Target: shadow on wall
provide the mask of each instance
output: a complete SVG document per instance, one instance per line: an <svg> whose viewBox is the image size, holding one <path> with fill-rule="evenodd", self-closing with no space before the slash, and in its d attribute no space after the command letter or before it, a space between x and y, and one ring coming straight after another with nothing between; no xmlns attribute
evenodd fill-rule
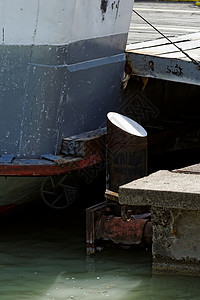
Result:
<svg viewBox="0 0 200 300"><path fill-rule="evenodd" d="M199 101L200 87L198 86L161 80L150 78L147 80L141 77L132 76L129 81L126 89L122 91L121 100L120 113L121 113L131 118L143 126L146 130L148 134L149 171L150 172L160 169L171 169L185 166L199 162L200 136L200 103Z"/></svg>

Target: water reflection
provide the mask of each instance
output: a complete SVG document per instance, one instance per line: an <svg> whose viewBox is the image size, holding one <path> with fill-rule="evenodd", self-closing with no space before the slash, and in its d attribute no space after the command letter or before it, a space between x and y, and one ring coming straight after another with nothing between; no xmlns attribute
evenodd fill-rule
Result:
<svg viewBox="0 0 200 300"><path fill-rule="evenodd" d="M94 256L86 257L85 252L85 229L84 208L77 212L76 208L69 209L65 212L60 212L51 211L43 207L36 205L1 220L0 227L0 244L1 248L0 259L0 299L6 300L15 299L35 299L40 300L45 299L87 299L96 300L105 298L110 299L130 300L135 299L161 299L165 300L178 299L199 299L200 286L199 285L199 278L166 276L151 276L151 253L139 250L135 252L125 250L107 249L98 253Z"/></svg>

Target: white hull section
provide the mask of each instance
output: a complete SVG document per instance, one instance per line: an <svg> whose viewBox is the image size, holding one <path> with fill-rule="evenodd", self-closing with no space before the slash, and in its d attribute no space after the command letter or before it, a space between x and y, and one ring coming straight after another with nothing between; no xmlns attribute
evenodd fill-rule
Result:
<svg viewBox="0 0 200 300"><path fill-rule="evenodd" d="M133 0L65 0L9 0L0 0L0 25L1 31L0 40L0 44L13 45L61 45L87 39L124 33L128 33L133 4Z"/></svg>

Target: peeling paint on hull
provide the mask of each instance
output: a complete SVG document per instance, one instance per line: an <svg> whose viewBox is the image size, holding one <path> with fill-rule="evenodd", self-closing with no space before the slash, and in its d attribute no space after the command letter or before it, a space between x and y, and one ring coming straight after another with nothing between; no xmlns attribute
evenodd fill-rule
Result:
<svg viewBox="0 0 200 300"><path fill-rule="evenodd" d="M132 12L133 0L118 0L115 6L111 0L106 1L106 9L102 5L103 1L77 0L73 1L63 0L58 1L50 0L20 0L16 1L10 0L0 0L0 112L0 155L13 155L19 158L38 158L45 153L59 154L62 138L105 126L107 111L118 109L119 91L124 69L125 59L124 51ZM1 181L0 188L6 192Z"/></svg>
<svg viewBox="0 0 200 300"><path fill-rule="evenodd" d="M87 60L82 53L82 61L76 63L76 56L73 57L74 52L82 49L80 43L76 43L68 47L52 47L49 51L47 46L37 46L31 48L33 60L29 62L30 47L26 46L9 46L1 45L0 50L3 54L0 59L1 70L0 75L0 117L1 121L0 130L0 154L12 154L18 157L31 158L39 158L41 154L50 153L55 154L59 153L62 138L87 131L95 129L104 125L105 121L105 115L109 110L116 109L125 59L124 54L117 51L113 55L102 57L98 55L95 56L87 50L87 55L94 56L91 60ZM121 35L118 39L125 42L125 36ZM102 49L101 53L105 53L105 49ZM85 44L93 42L85 41ZM88 50L91 47L84 47ZM61 55L57 54L61 51Z"/></svg>
<svg viewBox="0 0 200 300"><path fill-rule="evenodd" d="M110 110L117 109L120 85L123 74L125 59L124 53L131 14L133 0L118 0L115 6L112 1L97 0L92 2L77 0L72 2L61 0L59 4L52 0L32 1L27 5L26 0L19 0L14 3L10 0L0 0L0 28L2 28L2 36L0 36L0 138L0 154L13 155L19 158L37 158L46 153L58 154L62 138L98 128L105 125L105 114Z"/></svg>

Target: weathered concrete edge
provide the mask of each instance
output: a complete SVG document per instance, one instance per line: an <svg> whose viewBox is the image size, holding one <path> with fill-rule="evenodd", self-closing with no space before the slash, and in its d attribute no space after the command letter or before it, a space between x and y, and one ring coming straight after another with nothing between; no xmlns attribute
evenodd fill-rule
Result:
<svg viewBox="0 0 200 300"><path fill-rule="evenodd" d="M189 193L181 193L181 200L180 197L180 192L167 192L163 193L163 191L142 190L136 189L134 190L121 187L120 186L119 193L119 203L123 205L131 205L152 206L157 207L174 208L179 209L196 210L200 210L200 207L199 194L192 194L192 202L191 199L191 194ZM124 191L125 193L127 195L124 195Z"/></svg>
<svg viewBox="0 0 200 300"><path fill-rule="evenodd" d="M200 191L198 190L198 186L193 188L193 182L199 182L199 175L189 174L181 174L163 170L152 174L134 181L119 187L119 203L123 205L131 205L152 206L157 207L182 209L193 210L200 210ZM189 186L186 191L186 185Z"/></svg>
<svg viewBox="0 0 200 300"><path fill-rule="evenodd" d="M181 275L200 276L200 265L198 262L188 261L184 261L174 260L169 258L165 258L161 259L158 260L154 258L152 265L152 274L165 274L174 275Z"/></svg>

